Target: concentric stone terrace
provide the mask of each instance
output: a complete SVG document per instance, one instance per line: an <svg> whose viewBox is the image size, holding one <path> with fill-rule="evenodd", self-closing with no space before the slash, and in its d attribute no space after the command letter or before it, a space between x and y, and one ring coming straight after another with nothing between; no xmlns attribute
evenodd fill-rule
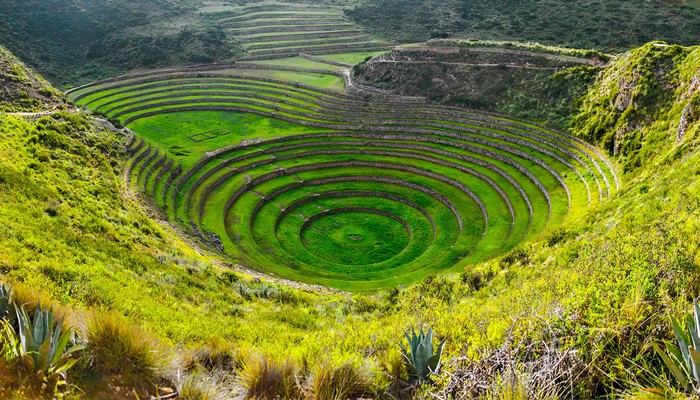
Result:
<svg viewBox="0 0 700 400"><path fill-rule="evenodd" d="M179 70L121 77L81 88L70 94L78 103L131 127L140 135L129 145L134 158L128 173L133 184L147 194L176 221L246 265L291 279L352 290L369 290L412 282L429 274L458 268L502 254L526 239L576 217L617 190L619 183L612 167L597 149L557 131L500 116L430 104L424 100L375 94L341 92L249 74L237 69L219 70ZM190 131L184 134L168 130L184 124ZM204 121L219 120L214 129Z"/></svg>
<svg viewBox="0 0 700 400"><path fill-rule="evenodd" d="M251 59L265 59L289 57L301 54L327 54L388 49L387 44L373 40L361 27L345 17L341 9L328 6L316 7L308 5L255 5L243 7L239 11L218 16L219 23L246 52Z"/></svg>

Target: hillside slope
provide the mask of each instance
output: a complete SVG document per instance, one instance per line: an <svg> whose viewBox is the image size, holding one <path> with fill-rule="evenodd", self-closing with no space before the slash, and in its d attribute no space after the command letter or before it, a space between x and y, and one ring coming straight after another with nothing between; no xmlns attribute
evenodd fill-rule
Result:
<svg viewBox="0 0 700 400"><path fill-rule="evenodd" d="M226 60L232 56L232 48L225 33L214 20L203 17L197 12L199 2L180 0L176 1L128 2L121 0L98 1L94 0L57 0L22 2L0 1L3 11L0 15L0 42L26 63L39 71L54 83L75 85L136 68L148 68L212 62Z"/></svg>
<svg viewBox="0 0 700 400"><path fill-rule="evenodd" d="M44 79L11 54L8 50L0 45L0 111L11 112L33 112L69 106L64 96Z"/></svg>
<svg viewBox="0 0 700 400"><path fill-rule="evenodd" d="M363 2L348 13L355 19L375 32L400 42L417 42L436 37L476 38L480 39L528 41L582 48L594 48L607 51L623 51L652 40L664 40L674 43L689 45L697 43L700 32L700 9L674 1L644 0L600 0L580 2L553 0L502 0L486 2L478 0L447 1L433 0L380 0Z"/></svg>
<svg viewBox="0 0 700 400"><path fill-rule="evenodd" d="M439 103L499 113L542 123L562 129L567 129L576 110L575 99L584 94L607 57L599 52L542 46L534 44L484 41L432 40L423 44L399 47L393 51L359 64L353 68L353 79L359 83L407 96L424 96Z"/></svg>
<svg viewBox="0 0 700 400"><path fill-rule="evenodd" d="M590 89L582 99L580 111L573 124L576 133L587 140L597 142L619 157L626 170L632 171L653 162L662 156L666 159L680 157L687 151L696 148L699 139L700 103L700 49L696 47L669 46L662 43L653 43L623 54L597 78L597 84ZM664 154L669 148L674 150L670 153Z"/></svg>
<svg viewBox="0 0 700 400"><path fill-rule="evenodd" d="M673 86L662 85L667 98L638 130L649 134L656 125L663 127L664 140L642 142L650 157L622 176L622 190L577 221L524 244L499 259L475 265L454 276L432 276L417 284L365 296L286 286L231 270L219 257L202 251L148 214L122 181L126 160L124 134L96 127L87 114L62 112L31 121L4 114L0 120L0 278L34 289L77 311L78 327L84 312L108 312L125 317L129 324L141 324L170 347L167 352L181 356L171 371L172 376L195 373L220 379L212 384L213 390L231 386L249 397L259 396L260 385L268 388L267 397L286 396L291 385L298 398L311 397L327 372L342 371L360 379L351 397L404 398L490 396L503 398L514 392L572 398L618 395L655 384L669 394L682 395L658 368L661 364L650 344L674 338L667 315L681 316L700 289L700 179L700 154L697 150L697 123L689 120L685 134L678 140L676 124L690 102L684 97L700 64L698 49L649 46L614 61L589 90L582 113L592 108L607 121L594 137L605 138L628 121L606 94L605 87L626 87L618 77L633 76L648 64L649 57L674 60L665 71L680 70ZM414 391L398 346L403 330L423 324L434 328L437 337L446 340L443 368L434 383ZM100 398L113 392L109 380L87 367L71 372L86 398ZM578 124L580 135L592 135L588 129ZM624 164L626 151L617 154Z"/></svg>

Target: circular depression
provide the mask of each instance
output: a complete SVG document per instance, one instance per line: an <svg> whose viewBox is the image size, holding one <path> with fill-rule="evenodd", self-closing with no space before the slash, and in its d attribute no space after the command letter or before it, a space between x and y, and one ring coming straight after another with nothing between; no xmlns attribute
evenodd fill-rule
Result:
<svg viewBox="0 0 700 400"><path fill-rule="evenodd" d="M388 260L403 252L411 241L411 228L408 223L401 218L385 211L358 207L356 208L343 208L325 211L310 218L301 226L299 236L304 247L311 253L320 258L332 263L348 265L361 265L374 264Z"/></svg>

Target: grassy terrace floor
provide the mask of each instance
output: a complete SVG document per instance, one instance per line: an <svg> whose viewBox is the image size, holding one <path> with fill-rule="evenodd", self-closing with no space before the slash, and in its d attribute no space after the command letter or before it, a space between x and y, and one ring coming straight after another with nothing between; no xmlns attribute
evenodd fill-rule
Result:
<svg viewBox="0 0 700 400"><path fill-rule="evenodd" d="M74 90L68 95L81 105L120 121L139 135L131 145L133 157L128 175L133 185L149 197L172 220L245 266L294 280L363 292L410 283L436 272L453 270L503 254L527 239L572 220L620 188L613 168L597 149L565 134L507 117L430 104L422 99L343 91L342 67L300 57L240 64L236 69L167 71L120 78ZM368 53L323 56L340 64L363 59Z"/></svg>
<svg viewBox="0 0 700 400"><path fill-rule="evenodd" d="M390 48L386 43L372 39L361 27L346 17L339 8L304 5L270 5L268 6L254 6L242 7L237 11L217 17L218 21L248 54L249 59L267 59L291 57L302 53L315 55L322 54L376 51Z"/></svg>

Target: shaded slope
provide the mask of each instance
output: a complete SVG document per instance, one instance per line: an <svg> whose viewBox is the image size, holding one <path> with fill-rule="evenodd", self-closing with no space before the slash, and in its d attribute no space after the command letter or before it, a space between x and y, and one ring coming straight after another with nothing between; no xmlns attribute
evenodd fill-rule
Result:
<svg viewBox="0 0 700 400"><path fill-rule="evenodd" d="M63 84L76 84L136 68L178 65L211 62L229 58L232 54L226 35L213 21L199 15L196 3L183 0L173 1L159 0L151 2L136 2L120 0L85 0L81 1L57 0L22 2L3 0L0 4L0 42L8 48L29 65L38 70L54 83Z"/></svg>
<svg viewBox="0 0 700 400"><path fill-rule="evenodd" d="M571 116L576 112L574 99L582 95L592 82L606 56L595 52L545 47L540 45L481 41L455 41L433 40L424 44L400 47L393 51L359 64L352 69L353 78L356 82L406 96L425 96L440 103L500 113L543 123L563 129L568 128Z"/></svg>
<svg viewBox="0 0 700 400"><path fill-rule="evenodd" d="M688 6L653 0L601 0L578 2L554 0L502 0L485 2L480 0L380 0L363 2L348 14L361 24L390 39L402 42L413 42L424 41L432 37L450 36L468 38L526 41L614 51L625 50L652 40L666 40L670 42L691 45L700 41L700 9Z"/></svg>
<svg viewBox="0 0 700 400"><path fill-rule="evenodd" d="M68 106L67 101L62 93L55 89L40 76L30 69L0 45L0 111L13 112L34 112Z"/></svg>

